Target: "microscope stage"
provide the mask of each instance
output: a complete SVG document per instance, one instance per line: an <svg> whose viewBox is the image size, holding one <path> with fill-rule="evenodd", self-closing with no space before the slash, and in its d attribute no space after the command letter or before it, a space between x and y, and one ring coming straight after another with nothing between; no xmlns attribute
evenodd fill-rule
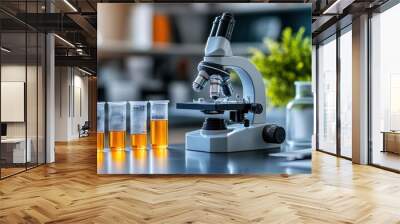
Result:
<svg viewBox="0 0 400 224"><path fill-rule="evenodd" d="M176 106L177 109L189 109L193 110L210 111L249 111L251 107L252 104L249 103L237 102L188 102L186 103L177 103Z"/></svg>

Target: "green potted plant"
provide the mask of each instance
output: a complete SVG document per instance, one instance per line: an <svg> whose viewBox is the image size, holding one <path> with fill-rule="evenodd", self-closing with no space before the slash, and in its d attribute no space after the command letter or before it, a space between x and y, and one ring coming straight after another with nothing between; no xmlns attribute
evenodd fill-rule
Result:
<svg viewBox="0 0 400 224"><path fill-rule="evenodd" d="M252 55L251 60L262 75L266 84L266 92L268 100L268 104L273 107L282 107L286 106L288 102L294 98L295 94L295 90L294 83L297 81L311 81L311 39L304 36L305 29L302 27L295 33L293 33L291 28L286 28L283 30L281 40L277 41L267 38L263 41L269 51L268 55L258 49L252 49Z"/></svg>

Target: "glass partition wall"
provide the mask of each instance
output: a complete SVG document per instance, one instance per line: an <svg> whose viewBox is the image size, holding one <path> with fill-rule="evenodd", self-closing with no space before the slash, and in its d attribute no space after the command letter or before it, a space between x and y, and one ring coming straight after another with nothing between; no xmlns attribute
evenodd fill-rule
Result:
<svg viewBox="0 0 400 224"><path fill-rule="evenodd" d="M400 3L385 11L373 15L371 19L371 66L370 89L370 138L371 142L370 155L370 162L374 165L397 171L400 171L400 102L399 98L400 94L400 66L398 54L400 51L400 46L398 41L400 38L400 30L398 27L398 21L400 21Z"/></svg>
<svg viewBox="0 0 400 224"><path fill-rule="evenodd" d="M317 99L318 103L317 112L317 150L340 156L349 159L352 157L352 148L351 144L352 140L352 73L352 39L351 24L318 44L317 51Z"/></svg>
<svg viewBox="0 0 400 224"><path fill-rule="evenodd" d="M1 69L0 78L1 84L0 99L1 103L0 108L1 133L0 156L0 179L4 178L37 166L41 164L45 163L45 68L45 35L32 27L18 20L0 10L0 44L1 50L0 65ZM17 6L25 12L38 12L34 10L39 10L39 1L28 2L20 1Z"/></svg>
<svg viewBox="0 0 400 224"><path fill-rule="evenodd" d="M336 131L337 133L336 124L336 80L337 76L336 67L336 36L334 35L323 42L319 44L317 55L318 55L318 84L318 122L317 145L319 150L334 154L336 154Z"/></svg>
<svg viewBox="0 0 400 224"><path fill-rule="evenodd" d="M2 54L1 59L1 108L1 142L0 146L1 152L1 177L7 176L26 170L26 162L30 162L30 150L26 150L31 145L26 140L26 108L25 103L27 66L26 68L26 32L1 32L1 39Z"/></svg>
<svg viewBox="0 0 400 224"><path fill-rule="evenodd" d="M341 31L341 34L339 39L340 43L339 53L340 83L339 91L340 95L339 97L340 105L339 109L340 113L339 116L340 126L340 155L347 158L352 158L352 38L351 25Z"/></svg>
<svg viewBox="0 0 400 224"><path fill-rule="evenodd" d="M400 101L398 97L400 93L400 64L398 59L400 32L397 24L400 19L400 4L390 0L374 11L369 18L368 47L369 56L368 65L369 76L368 87L368 108L369 164L394 171L400 172ZM317 44L317 89L318 93L317 120L317 149L349 159L352 157L352 31L351 24L345 28L336 32L336 36ZM336 88L331 86L336 84Z"/></svg>

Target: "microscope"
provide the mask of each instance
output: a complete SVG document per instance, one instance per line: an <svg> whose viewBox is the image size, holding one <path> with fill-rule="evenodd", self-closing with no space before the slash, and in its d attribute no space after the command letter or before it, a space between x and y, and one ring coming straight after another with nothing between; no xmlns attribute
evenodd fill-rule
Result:
<svg viewBox="0 0 400 224"><path fill-rule="evenodd" d="M215 18L207 42L205 49L205 55L203 59L198 65L198 74L194 81L192 86L194 91L199 92L203 90L208 82L210 99L199 99L192 102L184 103L177 103L177 109L182 109L199 110L205 114L205 120L201 129L186 133L185 140L185 146L186 150L202 151L207 152L227 152L246 151L263 149L276 148L285 141L285 129L276 125L266 123L266 98L264 82L261 75L251 62L246 58L238 56L233 56L230 41L234 26L235 21L233 15L229 13L223 13L222 15ZM238 97L232 97L233 91L230 75L231 71L235 71L238 75L242 84L243 91L242 98ZM226 112L229 112L229 119L225 119L222 115Z"/></svg>

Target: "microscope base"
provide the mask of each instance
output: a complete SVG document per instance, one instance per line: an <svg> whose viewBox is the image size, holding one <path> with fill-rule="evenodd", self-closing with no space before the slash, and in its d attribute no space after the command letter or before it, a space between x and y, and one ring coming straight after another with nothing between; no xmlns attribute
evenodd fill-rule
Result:
<svg viewBox="0 0 400 224"><path fill-rule="evenodd" d="M281 146L279 144L275 144L267 143L263 140L262 135L262 131L266 124L257 124L245 127L241 124L228 125L227 130L218 130L214 131L204 130L198 130L186 133L186 138L185 149L188 150L210 152L233 152L277 148Z"/></svg>

